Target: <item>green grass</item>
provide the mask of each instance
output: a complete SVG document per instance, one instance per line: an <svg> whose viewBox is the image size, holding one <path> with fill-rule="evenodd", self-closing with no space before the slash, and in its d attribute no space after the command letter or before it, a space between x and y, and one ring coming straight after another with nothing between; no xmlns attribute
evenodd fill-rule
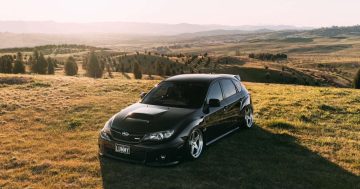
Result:
<svg viewBox="0 0 360 189"><path fill-rule="evenodd" d="M360 188L360 178L360 99L360 90L271 84L244 83L252 94L256 118L256 126L249 130L243 129L210 146L202 157L195 161L184 162L176 166L159 168L127 163L106 158L99 158L97 143L98 132L109 117L123 108L137 101L141 91L147 91L160 81L138 81L116 77L112 79L94 79L79 77L51 76L22 76L32 81L16 85L4 84L0 85L0 188L167 188ZM2 74L1 77L15 77Z"/></svg>

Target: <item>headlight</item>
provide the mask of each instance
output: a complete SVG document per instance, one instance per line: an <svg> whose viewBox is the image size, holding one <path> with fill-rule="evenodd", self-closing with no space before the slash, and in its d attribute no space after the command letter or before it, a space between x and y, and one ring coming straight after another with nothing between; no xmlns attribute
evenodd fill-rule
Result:
<svg viewBox="0 0 360 189"><path fill-rule="evenodd" d="M161 141L161 140L170 138L174 133L174 130L166 130L168 131L163 131L151 133L145 135L143 139L144 140Z"/></svg>
<svg viewBox="0 0 360 189"><path fill-rule="evenodd" d="M108 121L107 121L104 126L102 130L100 132L101 139L102 137L105 141L106 140L110 141L110 139L109 135L111 134L110 129L112 127L110 127L112 123L112 119Z"/></svg>

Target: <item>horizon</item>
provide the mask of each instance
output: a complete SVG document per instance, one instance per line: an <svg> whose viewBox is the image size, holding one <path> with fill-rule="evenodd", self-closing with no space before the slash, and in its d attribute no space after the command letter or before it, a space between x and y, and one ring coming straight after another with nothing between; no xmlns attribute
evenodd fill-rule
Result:
<svg viewBox="0 0 360 189"><path fill-rule="evenodd" d="M152 22L132 21L120 21L122 20L115 21L117 20L111 21L82 21L84 22L78 21L66 21L46 20L0 20L0 22L34 22L39 23L43 22L44 23L49 22L61 24L86 24L107 23L122 23L143 24L149 24L170 25L182 25L182 24L186 25L190 25L211 26L227 26L231 27L244 26L253 26L257 27L266 26L288 26L302 28L320 28L320 26L316 27L315 26L299 25L276 24L243 24L239 25L223 24L213 23L215 24L203 24L199 23L181 22L176 23L156 22ZM342 27L359 25L357 24L353 25L336 25L322 26L324 27L328 27L337 26Z"/></svg>
<svg viewBox="0 0 360 189"><path fill-rule="evenodd" d="M123 1L107 0L102 2L94 0L89 1L81 0L76 1L66 0L59 2L50 2L43 0L21 1L17 0L13 1L1 0L2 4L11 7L16 7L15 14L13 9L5 9L0 12L1 21L45 22L50 21L60 23L88 23L111 22L145 23L164 24L180 24L184 23L198 25L253 26L281 26L312 27L351 26L359 24L360 14L356 9L360 6L360 2L353 0L344 0L346 1L332 0L329 1L321 0L314 2L310 0L293 0L289 1L283 0L268 1L264 0L255 0L251 2L246 1L226 0L222 1L216 0L205 1L201 0L194 2L188 0L178 1L180 0L172 1L170 5L166 0L152 0Z"/></svg>

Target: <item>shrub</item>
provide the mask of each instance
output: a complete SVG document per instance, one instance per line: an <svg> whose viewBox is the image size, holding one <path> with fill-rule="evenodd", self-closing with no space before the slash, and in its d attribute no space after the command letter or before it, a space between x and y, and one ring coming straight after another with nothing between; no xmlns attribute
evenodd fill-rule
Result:
<svg viewBox="0 0 360 189"><path fill-rule="evenodd" d="M75 60L71 55L67 60L64 66L64 70L66 75L71 76L72 76L76 75L78 71L78 67Z"/></svg>
<svg viewBox="0 0 360 189"><path fill-rule="evenodd" d="M103 74L103 70L97 57L95 53L95 52L92 51L89 56L88 58L87 69L87 76L95 78L101 78Z"/></svg>
<svg viewBox="0 0 360 189"><path fill-rule="evenodd" d="M354 80L354 88L359 89L360 89L360 69L359 69L356 74Z"/></svg>

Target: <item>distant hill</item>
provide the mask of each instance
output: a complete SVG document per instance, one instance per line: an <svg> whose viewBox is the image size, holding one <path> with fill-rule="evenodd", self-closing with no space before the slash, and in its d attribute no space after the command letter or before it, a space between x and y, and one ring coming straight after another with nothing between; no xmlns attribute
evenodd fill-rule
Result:
<svg viewBox="0 0 360 189"><path fill-rule="evenodd" d="M214 36L231 35L237 35L253 33L253 34L258 33L274 32L274 30L267 29L251 30L252 31L246 30L230 30L220 29L218 30L212 30L199 32L191 33L185 33L177 35L179 37L201 37Z"/></svg>
<svg viewBox="0 0 360 189"><path fill-rule="evenodd" d="M309 28L282 25L264 25L256 26L248 25L238 26L216 25L204 25L183 23L179 24L142 23L130 22L104 22L82 23L64 23L49 21L0 21L0 32L23 33L35 33L58 34L92 33L118 33L156 35L172 35L184 33L190 33L214 30L239 30L250 31L266 29L275 31L284 30L298 30L311 29Z"/></svg>
<svg viewBox="0 0 360 189"><path fill-rule="evenodd" d="M360 25L355 25L357 26L341 27L336 26L325 28L316 29L309 31L305 32L308 34L320 36L325 37L334 37L338 36L339 37L349 35L355 35L360 36Z"/></svg>

